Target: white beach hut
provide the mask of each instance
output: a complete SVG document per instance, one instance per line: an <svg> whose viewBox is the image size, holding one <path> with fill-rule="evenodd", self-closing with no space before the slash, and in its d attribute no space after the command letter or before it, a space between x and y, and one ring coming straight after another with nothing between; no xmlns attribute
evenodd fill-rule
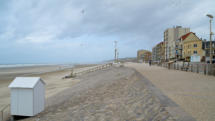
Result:
<svg viewBox="0 0 215 121"><path fill-rule="evenodd" d="M13 81L9 86L9 87L11 91L11 115L24 116L34 116L39 113L43 111L45 106L45 84L43 80L39 77L16 77Z"/></svg>

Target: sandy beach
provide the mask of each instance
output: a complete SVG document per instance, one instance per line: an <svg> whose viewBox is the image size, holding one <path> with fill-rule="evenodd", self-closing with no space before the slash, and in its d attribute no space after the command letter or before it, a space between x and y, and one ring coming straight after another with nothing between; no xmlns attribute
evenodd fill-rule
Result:
<svg viewBox="0 0 215 121"><path fill-rule="evenodd" d="M4 68L0 68L0 109L2 109L5 105L9 103L8 101L9 101L10 94L8 86L12 81L15 77L20 76L28 76L39 73L43 73L44 71L49 72L59 70L60 66L31 66L27 67L16 67Z"/></svg>
<svg viewBox="0 0 215 121"><path fill-rule="evenodd" d="M63 80L62 78L65 76L70 74L71 73L71 69L73 69L78 72L91 67L96 66L94 65L78 65L74 67L72 66L74 65L69 66L59 65L55 65L49 66L43 65L45 66L37 66L21 67L1 68L0 69L0 109L4 108L5 105L9 104L10 98L10 91L8 87L8 86L12 81L15 77L24 76L36 76L40 77L47 83L46 92L46 97L48 97L59 92L60 91L66 88L67 88L67 84L70 83L68 80ZM77 81L72 81L72 85L75 82Z"/></svg>

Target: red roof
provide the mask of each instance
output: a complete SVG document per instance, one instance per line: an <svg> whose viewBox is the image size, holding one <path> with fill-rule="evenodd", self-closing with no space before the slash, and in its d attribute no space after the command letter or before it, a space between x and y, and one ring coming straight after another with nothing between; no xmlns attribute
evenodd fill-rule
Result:
<svg viewBox="0 0 215 121"><path fill-rule="evenodd" d="M196 33L190 32L182 36L181 37L182 40L186 39L191 33L195 34Z"/></svg>
<svg viewBox="0 0 215 121"><path fill-rule="evenodd" d="M162 41L161 42L156 45L159 45L165 43Z"/></svg>

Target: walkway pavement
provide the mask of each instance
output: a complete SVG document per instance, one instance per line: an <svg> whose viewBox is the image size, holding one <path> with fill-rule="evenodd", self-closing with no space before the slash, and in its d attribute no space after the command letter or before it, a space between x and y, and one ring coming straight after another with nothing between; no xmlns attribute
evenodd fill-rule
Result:
<svg viewBox="0 0 215 121"><path fill-rule="evenodd" d="M207 76L200 74L175 70L168 70L168 69L156 66L150 66L146 64L142 63L126 63L125 66L129 67L134 68L139 72L146 78L149 80L157 87L166 95L180 106L188 113L190 114L199 121L214 121L215 119L215 77L213 76Z"/></svg>

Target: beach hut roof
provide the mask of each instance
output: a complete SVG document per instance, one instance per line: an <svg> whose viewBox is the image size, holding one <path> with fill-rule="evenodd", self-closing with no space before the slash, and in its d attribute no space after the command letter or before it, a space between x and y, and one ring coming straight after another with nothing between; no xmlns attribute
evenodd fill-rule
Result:
<svg viewBox="0 0 215 121"><path fill-rule="evenodd" d="M39 77L16 77L13 81L9 86L9 88L34 88L38 81L40 81L44 84L46 83Z"/></svg>

